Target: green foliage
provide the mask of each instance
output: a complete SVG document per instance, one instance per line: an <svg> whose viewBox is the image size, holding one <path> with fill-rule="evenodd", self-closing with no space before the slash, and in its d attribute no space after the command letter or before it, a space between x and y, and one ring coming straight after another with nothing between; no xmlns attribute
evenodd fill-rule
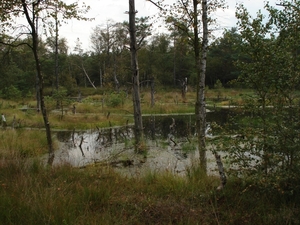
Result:
<svg viewBox="0 0 300 225"><path fill-rule="evenodd" d="M107 106L115 108L120 106L124 104L125 98L126 96L124 92L120 92L122 93L111 93L108 97L106 101Z"/></svg>
<svg viewBox="0 0 300 225"><path fill-rule="evenodd" d="M8 87L3 89L1 94L2 98L10 100L16 100L20 99L22 95L20 91L15 87L11 85L11 86Z"/></svg>
<svg viewBox="0 0 300 225"><path fill-rule="evenodd" d="M207 70L206 74L207 80L206 84L212 87L217 80L223 81L224 86L228 87L230 81L238 78L240 71L235 64L237 60L245 57L241 52L241 48L242 40L240 35L238 32L237 28L232 28L229 30L225 30L222 36L214 41L210 46L208 52Z"/></svg>
<svg viewBox="0 0 300 225"><path fill-rule="evenodd" d="M242 4L238 8L237 15L239 28L243 42L241 49L246 57L239 59L238 66L241 71L240 82L245 86L252 87L256 94L249 96L243 94L243 107L235 109L237 116L233 118L228 134L231 138L223 138L221 142L216 140L217 151L226 151L230 164L229 173L233 176L251 180L252 184L263 192L268 191L284 197L293 196L292 190L299 190L298 179L295 175L300 172L300 154L298 150L300 146L299 131L300 118L298 114L300 105L295 104L297 95L296 91L299 86L299 76L300 68L298 64L299 57L295 50L298 46L299 36L294 30L294 22L300 19L286 12L290 10L294 11L295 7L287 5L282 12L267 6L270 15L267 21L262 13L258 13L256 18L252 18ZM277 33L283 34L277 37Z"/></svg>
<svg viewBox="0 0 300 225"><path fill-rule="evenodd" d="M189 142L184 143L181 147L182 147L182 151L185 153L188 153L196 151L196 149L197 143Z"/></svg>
<svg viewBox="0 0 300 225"><path fill-rule="evenodd" d="M60 90L55 91L52 96L54 99L60 102L61 102L65 99L66 99L67 94L67 90L63 89L58 89Z"/></svg>
<svg viewBox="0 0 300 225"><path fill-rule="evenodd" d="M222 82L218 79L215 84L214 87L216 89L222 89L223 87L223 86Z"/></svg>
<svg viewBox="0 0 300 225"><path fill-rule="evenodd" d="M56 101L52 98L54 97L49 96L45 96L44 98L45 100L46 108L49 110L54 110L56 107Z"/></svg>
<svg viewBox="0 0 300 225"><path fill-rule="evenodd" d="M105 28L99 27L94 30L93 37L94 52L79 54L75 53L67 55L66 48L67 43L65 39L59 39L59 53L58 57L59 67L59 86L67 89L70 96L74 97L78 96L78 89L81 90L82 96L86 96L96 94L102 94L104 90L110 92L115 84L114 76L116 73L121 90L129 90L128 82L131 78L130 70L127 69L130 64L129 50L122 47L128 43L126 25L118 23L108 23L109 28L108 32ZM149 86L149 81L153 76L155 83L155 89L160 86L167 87L180 87L180 81L187 76L189 88L194 88L197 81L197 75L194 65L194 54L189 42L187 40L187 35L182 32L178 33L174 29L174 37L167 34L152 35L151 39L144 39L143 43L139 51L139 58L141 87ZM11 50L0 51L0 56L8 59L4 61L0 69L0 76L1 80L0 89L2 90L10 85L17 87L23 93L34 90L36 73L33 55L29 48L25 45L21 45ZM212 87L217 79L221 80L224 85L229 81L236 78L239 72L233 63L239 50L234 51L240 37L233 31L224 32L224 37L220 40L213 44L208 56L207 85ZM43 74L45 87L52 90L56 82L53 73L55 66L55 61L53 37L49 37L46 41L40 39L39 50L41 62L41 69ZM86 71L89 76L97 88L92 90L80 65L83 64ZM24 43L31 43L27 37L16 42L17 44ZM140 27L147 30L147 21L141 20ZM113 46L108 55L105 50L107 46ZM139 35L143 34L148 35L148 31L141 31ZM110 39L104 38L108 36L112 37Z"/></svg>

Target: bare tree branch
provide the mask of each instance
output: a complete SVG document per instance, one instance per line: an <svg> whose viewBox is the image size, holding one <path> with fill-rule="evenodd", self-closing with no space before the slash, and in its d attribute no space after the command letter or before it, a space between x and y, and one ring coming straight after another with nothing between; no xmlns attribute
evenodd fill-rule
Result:
<svg viewBox="0 0 300 225"><path fill-rule="evenodd" d="M32 46L30 44L26 43L22 43L14 44L14 42L10 43L6 43L2 41L0 41L0 44L11 47L17 47L21 46L26 45L30 48L32 49Z"/></svg>
<svg viewBox="0 0 300 225"><path fill-rule="evenodd" d="M87 73L82 63L82 68L86 77L87 77L90 83L93 87L95 89L97 89L94 85L92 81L91 82L90 78Z"/></svg>
<svg viewBox="0 0 300 225"><path fill-rule="evenodd" d="M163 10L163 8L156 3L151 0L146 0L148 1L155 5L157 7L161 10Z"/></svg>

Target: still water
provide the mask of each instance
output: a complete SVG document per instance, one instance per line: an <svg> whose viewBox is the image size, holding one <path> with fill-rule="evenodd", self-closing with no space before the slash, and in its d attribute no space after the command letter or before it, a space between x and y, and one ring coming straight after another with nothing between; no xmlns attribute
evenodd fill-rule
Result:
<svg viewBox="0 0 300 225"><path fill-rule="evenodd" d="M111 165L117 170L128 175L138 175L148 171L167 171L179 174L185 174L186 168L196 161L199 157L197 149L197 144L190 144L191 140L195 137L195 121L193 115L184 114L186 115L179 115L155 116L151 115L143 117L143 121L145 137L145 142L146 154L137 154L134 152L133 141L134 139L132 126L116 127L107 128L84 131L62 131L55 133L60 144L58 149L55 153L55 159L52 165L58 165L64 163L70 164L75 167L84 167L92 164ZM207 113L207 135L213 135L209 125L213 121L219 123L224 123L228 115L227 111L220 111L217 113L211 112ZM212 153L207 151L208 163L208 171L213 172L217 169ZM187 152L182 150L184 145L189 145L195 150Z"/></svg>

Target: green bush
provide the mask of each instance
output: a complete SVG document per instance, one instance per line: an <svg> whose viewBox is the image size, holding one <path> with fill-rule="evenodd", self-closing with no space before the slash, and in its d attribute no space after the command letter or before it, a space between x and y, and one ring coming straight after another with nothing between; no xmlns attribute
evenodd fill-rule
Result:
<svg viewBox="0 0 300 225"><path fill-rule="evenodd" d="M218 79L215 84L214 87L216 89L222 89L223 87L223 86L222 82Z"/></svg>
<svg viewBox="0 0 300 225"><path fill-rule="evenodd" d="M15 87L12 85L8 87L3 90L1 95L4 99L15 100L20 99L22 95L20 91Z"/></svg>
<svg viewBox="0 0 300 225"><path fill-rule="evenodd" d="M109 95L107 100L106 102L107 106L112 107L118 107L122 105L123 105L125 97L124 93L123 92L121 93L113 93Z"/></svg>

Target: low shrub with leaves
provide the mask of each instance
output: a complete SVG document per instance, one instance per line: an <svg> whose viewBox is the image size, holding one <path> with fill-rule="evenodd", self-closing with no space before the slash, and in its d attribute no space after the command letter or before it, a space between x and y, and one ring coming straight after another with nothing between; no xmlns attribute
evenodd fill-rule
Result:
<svg viewBox="0 0 300 225"><path fill-rule="evenodd" d="M111 93L106 100L106 103L108 107L113 107L113 108L121 106L124 104L125 96L126 95L122 92L120 93Z"/></svg>
<svg viewBox="0 0 300 225"><path fill-rule="evenodd" d="M1 96L2 98L10 100L19 100L22 96L22 95L21 91L17 89L17 88L13 86L10 86L6 88L2 91Z"/></svg>

